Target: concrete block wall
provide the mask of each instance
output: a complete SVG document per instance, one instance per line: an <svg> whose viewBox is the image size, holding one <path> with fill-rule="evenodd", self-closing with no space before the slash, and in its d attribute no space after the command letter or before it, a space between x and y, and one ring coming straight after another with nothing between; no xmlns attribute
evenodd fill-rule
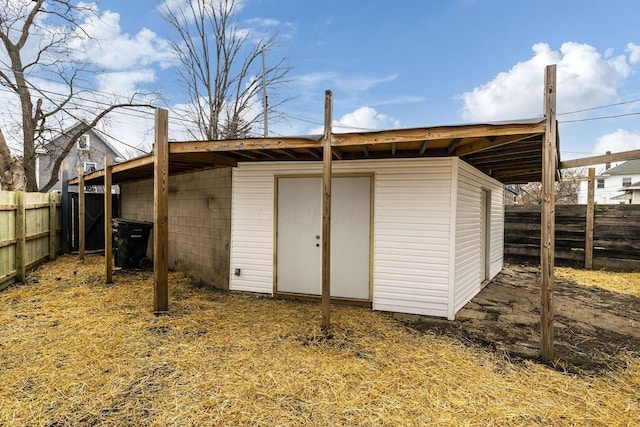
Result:
<svg viewBox="0 0 640 427"><path fill-rule="evenodd" d="M228 289L229 279L229 254L231 226L231 167L227 167L171 176L169 180L169 265L171 269L181 271L197 280L201 280L217 288ZM153 179L121 185L121 218L149 221L153 221ZM148 249L152 253L152 238Z"/></svg>

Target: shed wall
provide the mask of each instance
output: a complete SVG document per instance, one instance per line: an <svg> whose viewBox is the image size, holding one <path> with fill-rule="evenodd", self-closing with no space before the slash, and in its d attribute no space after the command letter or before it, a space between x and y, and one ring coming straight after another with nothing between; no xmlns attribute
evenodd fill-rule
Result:
<svg viewBox="0 0 640 427"><path fill-rule="evenodd" d="M228 289L229 267L229 248L231 224L231 168L226 167L173 176L169 177L169 264L170 268L179 270L195 278L219 288ZM123 218L136 220L153 221L153 179L121 185L121 214ZM149 249L150 255L153 253L151 243Z"/></svg>
<svg viewBox="0 0 640 427"><path fill-rule="evenodd" d="M357 161L335 161L333 167L334 173L374 173L373 256L373 308L377 310L401 312L447 317L449 297L450 228L452 224L451 197L452 168L457 158L410 159ZM241 275L230 275L230 290L273 293L274 241L274 184L276 175L322 174L322 163L271 162L267 163L239 163L233 171L231 246L231 272L241 268Z"/></svg>
<svg viewBox="0 0 640 427"><path fill-rule="evenodd" d="M492 179L461 160L458 165L455 259L454 312L458 311L474 297L481 289L481 212L481 189L489 190L491 195L490 230L489 277L493 278L501 271L503 264L504 210L504 190L501 183Z"/></svg>

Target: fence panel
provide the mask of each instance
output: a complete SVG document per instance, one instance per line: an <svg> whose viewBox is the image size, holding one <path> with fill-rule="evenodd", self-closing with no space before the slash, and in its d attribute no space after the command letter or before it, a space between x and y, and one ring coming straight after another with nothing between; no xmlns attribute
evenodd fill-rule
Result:
<svg viewBox="0 0 640 427"><path fill-rule="evenodd" d="M0 191L0 289L6 287L20 277L22 271L46 259L54 258L61 245L59 228L61 223L59 219L60 201L60 196L43 193L25 193ZM20 199L24 199L24 215L20 209ZM21 219L25 219L23 228L17 223ZM24 241L24 249L19 248L22 241ZM20 235L22 231L25 235Z"/></svg>
<svg viewBox="0 0 640 427"><path fill-rule="evenodd" d="M593 268L640 269L640 205L595 205L594 221ZM505 210L505 256L517 257L530 262L539 263L540 245L540 206L507 206ZM584 266L586 235L586 205L557 205L556 210L556 246L555 259L557 265Z"/></svg>

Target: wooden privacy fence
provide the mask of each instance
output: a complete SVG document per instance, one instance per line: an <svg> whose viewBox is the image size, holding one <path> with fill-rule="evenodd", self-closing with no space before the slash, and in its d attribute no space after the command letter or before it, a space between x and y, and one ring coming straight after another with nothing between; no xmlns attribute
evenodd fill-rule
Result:
<svg viewBox="0 0 640 427"><path fill-rule="evenodd" d="M592 261L593 268L640 269L640 205L595 205L594 210ZM557 265L585 266L585 254L589 252L586 246L587 238L587 205L556 205L555 210L555 259ZM530 262L538 263L540 259L540 206L505 206L505 255L520 258Z"/></svg>
<svg viewBox="0 0 640 427"><path fill-rule="evenodd" d="M59 210L61 206L60 195L53 193L32 193L0 191L0 289L7 286L15 281L23 281L27 269L46 259L54 259L59 248L61 240L58 236L61 225Z"/></svg>

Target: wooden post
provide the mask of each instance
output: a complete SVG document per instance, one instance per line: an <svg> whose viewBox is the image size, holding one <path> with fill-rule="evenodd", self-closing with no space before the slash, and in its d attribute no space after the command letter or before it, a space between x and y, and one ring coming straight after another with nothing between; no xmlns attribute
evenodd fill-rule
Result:
<svg viewBox="0 0 640 427"><path fill-rule="evenodd" d="M52 261L56 259L57 251L56 237L57 215L57 194L54 192L49 193L49 259Z"/></svg>
<svg viewBox="0 0 640 427"><path fill-rule="evenodd" d="M541 224L541 353L543 360L552 361L554 357L554 267L555 241L555 177L557 168L556 149L557 128L556 115L556 65L546 66L545 75L545 103L544 107L546 119L545 131L542 154L542 191Z"/></svg>
<svg viewBox="0 0 640 427"><path fill-rule="evenodd" d="M64 161L62 164L62 179L61 177L62 185L61 212L61 230L62 252L66 254L69 250L69 207L70 203L69 199L68 182L68 164Z"/></svg>
<svg viewBox="0 0 640 427"><path fill-rule="evenodd" d="M26 273L26 221L26 214L25 216L26 208L26 196L24 192L21 191L16 193L16 203L17 207L15 220L16 222L15 226L16 232L16 279L20 282L24 282Z"/></svg>
<svg viewBox="0 0 640 427"><path fill-rule="evenodd" d="M326 332L330 327L330 264L331 246L330 242L331 230L331 197L332 155L331 147L332 143L332 92L328 90L325 93L324 141L323 139L323 195L322 236L322 323L321 328Z"/></svg>
<svg viewBox="0 0 640 427"><path fill-rule="evenodd" d="M77 168L78 176L78 208L79 230L78 234L79 250L79 260L84 260L85 256L85 248L86 234L85 227L86 223L85 218L85 204L84 181L84 168Z"/></svg>
<svg viewBox="0 0 640 427"><path fill-rule="evenodd" d="M114 281L112 275L113 269L112 244L112 165L111 167L112 161L109 156L105 156L104 192L104 220L105 242L105 281L108 285Z"/></svg>
<svg viewBox="0 0 640 427"><path fill-rule="evenodd" d="M595 211L595 168L589 168L588 195L587 202L585 240L585 269L592 269L593 259L593 243Z"/></svg>
<svg viewBox="0 0 640 427"><path fill-rule="evenodd" d="M154 312L168 311L168 177L169 173L168 122L168 111L163 109L155 109L154 174L154 300Z"/></svg>

